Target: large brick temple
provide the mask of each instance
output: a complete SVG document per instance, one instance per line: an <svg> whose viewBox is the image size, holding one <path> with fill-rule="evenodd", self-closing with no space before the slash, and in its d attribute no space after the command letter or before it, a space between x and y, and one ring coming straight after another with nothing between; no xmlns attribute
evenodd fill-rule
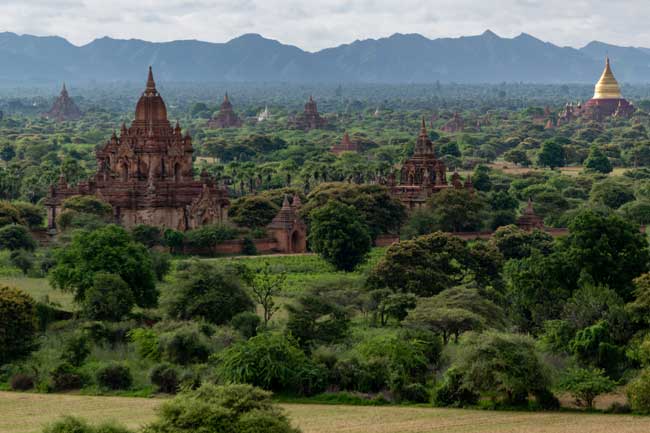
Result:
<svg viewBox="0 0 650 433"><path fill-rule="evenodd" d="M169 122L165 103L157 90L150 67L146 88L136 106L135 119L129 128L123 123L119 137L115 132L108 142L96 152L97 171L94 177L75 186L69 186L62 178L58 184L51 187L45 202L48 213L48 224L51 229L56 228L56 218L65 199L77 195L94 195L110 204L113 208L114 222L130 227L140 224L145 224L181 230L191 229L207 224L224 222L227 218L227 211L229 204L227 191L206 174L202 174L199 180L195 180L193 174L192 156L193 150L191 137L187 134L183 135L178 122L174 128Z"/></svg>
<svg viewBox="0 0 650 433"><path fill-rule="evenodd" d="M43 114L44 117L60 122L65 121L76 120L82 117L82 112L70 97L64 82L62 89L58 98L57 98L48 112Z"/></svg>
<svg viewBox="0 0 650 433"><path fill-rule="evenodd" d="M208 122L208 127L213 129L230 128L238 128L242 126L242 122L233 109L232 103L230 102L228 94L226 93L217 115Z"/></svg>
<svg viewBox="0 0 650 433"><path fill-rule="evenodd" d="M447 179L447 170L443 160L436 158L434 145L428 135L424 119L422 119L421 129L415 145L414 154L402 166L399 173L399 180L394 175L387 179L391 194L400 200L407 208L412 209L424 206L431 195L443 189L452 188L466 188L473 191L473 186L469 177L463 183L457 173L452 174L451 185Z"/></svg>

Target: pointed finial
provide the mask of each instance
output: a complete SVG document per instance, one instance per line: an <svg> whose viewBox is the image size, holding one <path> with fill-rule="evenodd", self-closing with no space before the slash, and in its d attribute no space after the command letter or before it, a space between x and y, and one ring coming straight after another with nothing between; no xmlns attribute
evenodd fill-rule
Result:
<svg viewBox="0 0 650 433"><path fill-rule="evenodd" d="M149 66L148 77L146 87L146 91L149 92L156 92L156 87L155 82L153 76L152 68L153 67Z"/></svg>
<svg viewBox="0 0 650 433"><path fill-rule="evenodd" d="M227 91L224 96L224 102L229 102L229 97Z"/></svg>
<svg viewBox="0 0 650 433"><path fill-rule="evenodd" d="M313 102L313 95L310 95L309 100L309 102Z"/></svg>
<svg viewBox="0 0 650 433"><path fill-rule="evenodd" d="M68 95L68 93L65 82L63 82L62 88L61 95Z"/></svg>
<svg viewBox="0 0 650 433"><path fill-rule="evenodd" d="M283 211L284 210L290 209L291 207L289 203L288 196L286 193L284 196L282 207Z"/></svg>

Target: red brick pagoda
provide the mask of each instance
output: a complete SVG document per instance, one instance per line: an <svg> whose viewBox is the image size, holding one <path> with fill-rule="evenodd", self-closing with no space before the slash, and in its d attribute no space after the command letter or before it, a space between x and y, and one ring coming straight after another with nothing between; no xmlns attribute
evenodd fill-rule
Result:
<svg viewBox="0 0 650 433"><path fill-rule="evenodd" d="M446 167L443 161L435 157L434 145L428 136L424 119L423 118L413 156L405 162L401 168L399 176L399 184L393 179L388 180L392 195L402 201L407 208L411 209L424 206L430 196L440 190L452 187L473 189L470 179L463 184L460 180L460 176L456 173L452 176L453 180L452 185L448 184L446 173Z"/></svg>
<svg viewBox="0 0 650 433"><path fill-rule="evenodd" d="M317 107L318 106L311 95L309 99L305 105L304 112L290 121L290 127L297 129L301 129L306 131L314 129L319 129L325 127L327 123L326 119L320 116Z"/></svg>
<svg viewBox="0 0 650 433"><path fill-rule="evenodd" d="M344 152L357 152L357 148L356 144L351 141L349 134L345 131L342 141L338 144L332 145L331 152L338 155Z"/></svg>
<svg viewBox="0 0 650 433"><path fill-rule="evenodd" d="M242 126L242 121L236 114L230 101L227 93L226 93L218 114L208 122L208 127L213 129L232 128L238 128Z"/></svg>
<svg viewBox="0 0 650 433"><path fill-rule="evenodd" d="M200 181L193 178L192 154L193 150L190 134L182 135L180 125L172 126L168 120L166 106L155 85L152 72L150 67L146 88L136 106L135 119L128 129L123 123L119 137L114 133L110 140L96 152L97 172L94 177L75 186L68 185L62 178L57 185L52 185L44 204L48 211L48 225L52 230L56 225L56 218L65 199L77 195L94 195L112 205L115 222L128 227L144 224L181 230L193 229L202 225L223 222L227 219L228 198L226 190L220 187L206 174L202 174Z"/></svg>
<svg viewBox="0 0 650 433"><path fill-rule="evenodd" d="M285 195L282 207L278 213L267 227L267 231L278 242L277 251L285 253L302 253L306 252L306 226L304 222L300 217L298 213L301 206L301 202L299 196L295 194L290 205L287 195Z"/></svg>
<svg viewBox="0 0 650 433"><path fill-rule="evenodd" d="M70 97L64 83L59 97L55 101L50 110L46 113L44 113L44 117L60 122L65 121L76 120L82 117L82 113L81 111Z"/></svg>

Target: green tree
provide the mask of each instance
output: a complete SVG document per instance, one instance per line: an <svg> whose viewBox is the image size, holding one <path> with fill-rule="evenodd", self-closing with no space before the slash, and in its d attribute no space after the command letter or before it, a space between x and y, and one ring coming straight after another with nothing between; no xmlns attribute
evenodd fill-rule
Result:
<svg viewBox="0 0 650 433"><path fill-rule="evenodd" d="M61 290L73 292L75 300L80 303L84 301L86 290L93 286L95 274L99 272L105 272L119 275L132 291L137 306L146 308L157 305L158 292L155 286L155 277L153 273L151 260L148 250L142 244L135 242L127 231L117 225L108 225L91 232L81 231L74 234L69 245L55 251L56 264L50 271L49 277L52 286Z"/></svg>
<svg viewBox="0 0 650 433"><path fill-rule="evenodd" d="M295 304L286 304L289 315L286 328L302 347L309 347L317 343L326 344L336 343L346 337L349 327L349 315L347 311L327 296L320 293L308 293L301 296Z"/></svg>
<svg viewBox="0 0 650 433"><path fill-rule="evenodd" d="M330 263L334 265L337 269L349 272L353 270L361 263L365 261L372 245L370 234L362 216L355 208L338 201L333 200L322 207L314 209L310 214L311 225L308 239L312 249Z"/></svg>
<svg viewBox="0 0 650 433"><path fill-rule="evenodd" d="M588 170L606 174L611 172L613 169L611 163L606 155L602 152L600 148L596 146L592 146L588 157L584 163L584 167Z"/></svg>
<svg viewBox="0 0 650 433"><path fill-rule="evenodd" d="M485 203L480 196L465 189L448 188L434 194L429 203L439 230L452 232L473 231L479 230L483 224L484 218Z"/></svg>
<svg viewBox="0 0 650 433"><path fill-rule="evenodd" d="M173 291L168 292L165 304L166 310L172 318L183 320L195 320L202 319L208 322L219 325L227 323L236 315L242 312L253 310L254 304L241 285L238 277L235 273L201 261L193 261L186 267L178 271L174 278L177 284Z"/></svg>
<svg viewBox="0 0 650 433"><path fill-rule="evenodd" d="M553 169L557 167L561 167L565 165L565 152L564 148L561 144L554 140L546 140L543 144L540 152L538 156L538 165L544 167L549 167Z"/></svg>
<svg viewBox="0 0 650 433"><path fill-rule="evenodd" d="M102 272L98 272L94 274L92 286L86 290L83 305L83 312L85 316L93 320L108 321L119 321L130 312L135 304L134 294L125 281L118 275Z"/></svg>
<svg viewBox="0 0 650 433"><path fill-rule="evenodd" d="M4 286L0 286L0 366L14 360L19 359L29 354L34 347L37 328L36 313L36 304L32 297L18 289Z"/></svg>
<svg viewBox="0 0 650 433"><path fill-rule="evenodd" d="M590 198L592 202L606 206L612 209L617 209L627 203L635 200L634 191L630 185L617 179L606 179L593 185L590 195Z"/></svg>
<svg viewBox="0 0 650 433"><path fill-rule="evenodd" d="M13 251L21 249L25 250L32 251L36 248L36 243L27 228L21 225L9 225L0 228L0 249L7 249Z"/></svg>
<svg viewBox="0 0 650 433"><path fill-rule="evenodd" d="M279 207L270 200L264 197L254 196L245 196L234 201L229 212L229 216L232 221L238 225L253 228L263 227L267 226L279 211Z"/></svg>
<svg viewBox="0 0 650 433"><path fill-rule="evenodd" d="M595 399L598 395L612 391L615 386L615 382L608 378L603 369L594 369L572 368L565 373L558 387L574 396L577 405L586 407L588 409L593 409L593 404Z"/></svg>
<svg viewBox="0 0 650 433"><path fill-rule="evenodd" d="M276 305L274 298L278 296L284 288L287 276L285 271L275 272L267 261L263 266L255 270L247 269L244 273L244 280L249 287L253 299L263 308L263 314L264 326L266 327L274 314L280 307Z"/></svg>

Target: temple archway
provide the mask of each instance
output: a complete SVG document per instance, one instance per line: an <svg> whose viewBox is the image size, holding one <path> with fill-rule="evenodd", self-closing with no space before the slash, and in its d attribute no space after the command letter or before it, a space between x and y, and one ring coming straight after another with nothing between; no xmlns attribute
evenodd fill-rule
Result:
<svg viewBox="0 0 650 433"><path fill-rule="evenodd" d="M298 230L294 230L291 236L291 253L301 253L305 251L306 245L304 233Z"/></svg>
<svg viewBox="0 0 650 433"><path fill-rule="evenodd" d="M127 162L123 162L121 166L121 178L123 182L124 182L128 181L129 175L129 169L128 164Z"/></svg>
<svg viewBox="0 0 650 433"><path fill-rule="evenodd" d="M180 178L181 176L181 169L180 162L179 164L178 162L174 164L174 180L177 182L181 180Z"/></svg>

